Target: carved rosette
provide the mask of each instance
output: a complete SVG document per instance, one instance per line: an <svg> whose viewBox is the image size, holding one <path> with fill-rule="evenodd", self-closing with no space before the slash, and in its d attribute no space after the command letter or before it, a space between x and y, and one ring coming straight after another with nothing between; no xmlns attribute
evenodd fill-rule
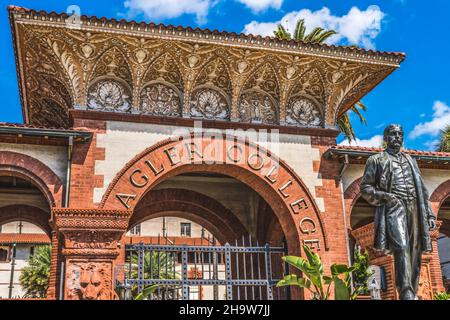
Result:
<svg viewBox="0 0 450 320"><path fill-rule="evenodd" d="M156 115L161 116L181 116L182 105L180 96L176 89L162 83L155 83L147 86L141 91L140 100L140 106L139 111L144 114Z"/></svg>
<svg viewBox="0 0 450 320"><path fill-rule="evenodd" d="M229 109L229 104L225 96L217 90L210 88L200 88L202 89L195 90L192 94L190 113L191 117L197 118L214 119L222 119L220 120L228 119L230 114Z"/></svg>
<svg viewBox="0 0 450 320"><path fill-rule="evenodd" d="M322 123L322 118L320 110L312 100L305 97L294 97L289 103L286 113L286 123L291 124L309 126L320 126Z"/></svg>
<svg viewBox="0 0 450 320"><path fill-rule="evenodd" d="M131 93L129 89L124 85L117 81L109 79L104 79L106 80L101 80L93 84L90 88L88 94L88 108L94 110L100 111L117 112L129 112L131 109Z"/></svg>
<svg viewBox="0 0 450 320"><path fill-rule="evenodd" d="M242 94L239 105L239 117L241 121L246 122L258 123L271 124L276 124L278 121L278 114L276 105L272 98L267 94L261 91L255 90L250 90Z"/></svg>

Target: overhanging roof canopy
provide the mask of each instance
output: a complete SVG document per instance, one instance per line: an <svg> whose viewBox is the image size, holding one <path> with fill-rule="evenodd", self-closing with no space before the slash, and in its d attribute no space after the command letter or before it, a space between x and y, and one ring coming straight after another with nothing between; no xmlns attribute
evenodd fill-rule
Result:
<svg viewBox="0 0 450 320"><path fill-rule="evenodd" d="M282 40L274 38L197 29L141 23L130 21L83 16L71 20L67 14L49 13L10 6L9 8L24 119L26 123L48 126L69 127L68 110L73 108L167 116L199 118L226 121L257 122L278 125L333 127L340 116L399 66L404 58L404 54Z"/></svg>

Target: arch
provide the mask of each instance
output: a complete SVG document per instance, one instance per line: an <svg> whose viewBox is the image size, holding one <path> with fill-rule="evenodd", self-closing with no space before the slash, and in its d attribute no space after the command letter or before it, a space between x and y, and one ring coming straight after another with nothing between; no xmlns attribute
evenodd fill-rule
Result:
<svg viewBox="0 0 450 320"><path fill-rule="evenodd" d="M430 201L432 204L433 208L436 212L437 215L439 210L439 209L447 198L450 197L450 180L447 180L439 185L434 191L430 197Z"/></svg>
<svg viewBox="0 0 450 320"><path fill-rule="evenodd" d="M179 91L183 93L184 89L184 81L183 76L178 66L177 60L168 52L164 52L153 60L148 67L144 74L142 78L142 90L150 81L164 81L167 83L169 83L178 88Z"/></svg>
<svg viewBox="0 0 450 320"><path fill-rule="evenodd" d="M229 69L227 65L223 59L219 57L216 57L209 60L200 70L195 78L194 83L194 88L201 85L210 85L221 89L227 94L231 96L232 94L232 83Z"/></svg>
<svg viewBox="0 0 450 320"><path fill-rule="evenodd" d="M168 188L149 191L137 205L130 219L129 226L130 228L139 223L148 219L164 216L168 215L188 219L203 226L209 231L223 244L242 237L248 233L245 227L235 216L232 212L217 201L203 194L194 191L183 189Z"/></svg>
<svg viewBox="0 0 450 320"><path fill-rule="evenodd" d="M263 148L246 140L232 136L217 135L208 137L198 134L162 141L147 149L130 161L116 176L107 188L100 205L103 209L124 209L133 210L146 193L158 184L169 178L183 173L192 172L220 173L234 178L254 189L271 207L280 223L287 240L291 254L300 254L299 240L316 241L328 251L328 246L325 228L317 206L308 190L302 181L287 164ZM306 232L298 225L304 218L308 218L316 227L313 232Z"/></svg>
<svg viewBox="0 0 450 320"><path fill-rule="evenodd" d="M289 98L288 101L295 96L301 95L312 98L317 104L321 109L322 115L324 111L323 109L326 103L326 88L324 78L321 72L317 67L314 66L309 68L298 76L288 94Z"/></svg>
<svg viewBox="0 0 450 320"><path fill-rule="evenodd" d="M351 216L352 210L356 202L361 195L361 191L360 186L362 179L362 177L359 177L359 178L353 181L347 188L344 193L344 202L346 213L347 222L347 226L351 229Z"/></svg>
<svg viewBox="0 0 450 320"><path fill-rule="evenodd" d="M40 161L30 156L24 154L8 151L0 151L0 175L17 176L33 183L43 193L51 207L62 207L63 185L59 177L48 167Z"/></svg>
<svg viewBox="0 0 450 320"><path fill-rule="evenodd" d="M0 207L0 225L10 222L14 221L21 220L32 223L36 225L40 228L51 238L52 234L52 229L49 223L50 213L43 210L39 208L33 206L23 205L10 205L8 206Z"/></svg>
<svg viewBox="0 0 450 320"><path fill-rule="evenodd" d="M126 82L131 89L134 83L133 78L133 74L132 69L126 56L117 46L112 46L101 53L95 64L89 77L88 85L86 89L87 91L91 86L99 77L110 76L114 78L118 78Z"/></svg>

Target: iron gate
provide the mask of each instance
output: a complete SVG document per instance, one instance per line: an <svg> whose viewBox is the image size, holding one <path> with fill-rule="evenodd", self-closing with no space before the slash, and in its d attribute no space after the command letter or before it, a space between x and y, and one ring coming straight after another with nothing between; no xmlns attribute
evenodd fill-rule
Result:
<svg viewBox="0 0 450 320"><path fill-rule="evenodd" d="M250 237L247 241L243 238L240 245L237 240L234 245L216 245L216 240L207 241L207 245L184 245L168 244L166 239L166 244L126 244L126 262L123 267L115 276L116 289L121 299L133 299L140 294L149 300L188 300L192 299L237 300L259 300L290 299L289 287L277 288L276 284L283 276L288 266L282 262L281 257L286 254L286 246L273 247L268 244L261 245L257 242L253 245Z"/></svg>

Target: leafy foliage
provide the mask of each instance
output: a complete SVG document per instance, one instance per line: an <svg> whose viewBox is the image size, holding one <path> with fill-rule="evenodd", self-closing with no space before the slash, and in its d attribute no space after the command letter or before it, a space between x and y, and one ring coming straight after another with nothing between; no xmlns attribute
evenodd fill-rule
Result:
<svg viewBox="0 0 450 320"><path fill-rule="evenodd" d="M281 259L301 271L304 277L304 279L293 274L285 276L284 278L277 283L277 287L292 285L307 289L312 295L314 300L328 300L330 296L331 284L334 283L334 295L336 300L348 300L356 298L357 292L352 292L351 285L351 274L356 268L356 266L349 267L343 264L333 264L331 267L331 276L326 276L324 273L324 269L320 257L317 253L313 253L308 246L304 245L302 246L306 255L307 259L301 257L291 256L286 256Z"/></svg>
<svg viewBox="0 0 450 320"><path fill-rule="evenodd" d="M437 293L436 293L433 299L434 300L450 300L450 294L445 292L439 292Z"/></svg>
<svg viewBox="0 0 450 320"><path fill-rule="evenodd" d="M316 28L308 34L306 34L306 28L304 18L297 21L294 33L292 36L280 23L274 33L274 34L278 39L285 40L290 40L292 39L309 43L322 43L338 32L332 30L328 30L318 27ZM359 101L350 108L351 109L338 118L338 127L340 131L349 142L356 139L355 133L349 117L349 112L352 112L356 114L362 123L367 124L367 122L361 111L366 111L367 107L360 101Z"/></svg>
<svg viewBox="0 0 450 320"><path fill-rule="evenodd" d="M36 247L34 253L28 260L28 265L23 268L19 280L26 293L25 293L24 297L29 298L45 298L49 284L50 271L51 255L51 247L47 245L48 246L40 246Z"/></svg>
<svg viewBox="0 0 450 320"><path fill-rule="evenodd" d="M180 275L175 269L176 256L172 254L164 252L145 252L144 257L144 279L179 279ZM135 300L144 300L153 294L159 288L161 289L159 285L146 285L142 292L138 294L136 286L132 288L132 295ZM131 266L132 264L131 275L131 279L138 279L138 273L139 257L136 253L131 256Z"/></svg>
<svg viewBox="0 0 450 320"><path fill-rule="evenodd" d="M367 250L362 251L358 248L355 248L354 255L354 266L356 267L352 275L353 277L353 282L355 287L354 291L355 291L357 295L364 294L369 294L368 283L368 279L373 275L373 271L370 270L369 266L369 256Z"/></svg>
<svg viewBox="0 0 450 320"><path fill-rule="evenodd" d="M444 152L450 152L450 125L448 125L443 129L441 131L439 142L439 144L437 148L437 151Z"/></svg>

